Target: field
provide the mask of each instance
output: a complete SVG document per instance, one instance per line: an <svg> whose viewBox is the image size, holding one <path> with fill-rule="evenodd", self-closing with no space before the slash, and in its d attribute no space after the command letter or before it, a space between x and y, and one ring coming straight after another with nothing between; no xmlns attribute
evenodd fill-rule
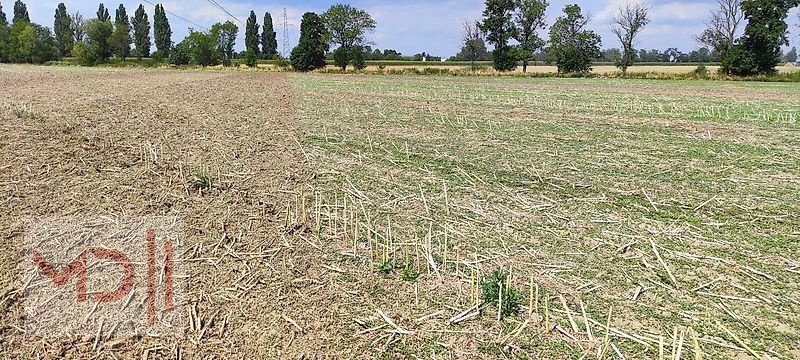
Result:
<svg viewBox="0 0 800 360"><path fill-rule="evenodd" d="M792 83L332 75L234 71L130 70L1 66L0 221L5 242L0 255L0 352L15 357L112 357L355 358L660 358L694 359L698 352L705 358L800 358L800 181L799 86ZM185 224L189 301L180 308L188 314L185 339L90 337L27 339L21 331L24 278L18 271L24 216L51 215L180 215ZM488 278L497 269L510 275L501 289L518 293L518 312L498 319L497 303L483 302ZM191 189L197 173L208 174L215 182L203 192Z"/></svg>
<svg viewBox="0 0 800 360"><path fill-rule="evenodd" d="M423 70L427 68L448 70L455 71L459 70L470 71L470 66L461 62L385 62L385 64L377 65L368 62L365 71L401 71L411 69ZM692 73L698 66L698 64L640 64L629 68L630 73L654 73L670 75ZM542 65L540 63L535 65L529 65L527 72L530 74L541 74L558 73L557 66ZM609 64L599 64L592 67L592 74L604 75L616 73L620 71L617 67ZM499 73L492 69L491 64L481 63L479 72L482 75L496 75ZM799 70L795 66L779 66L777 69L778 73L782 74L791 73ZM720 67L716 65L707 66L709 72L716 72ZM511 74L522 74L523 68L519 65ZM327 65L326 70L337 70L338 68L333 65ZM274 69L273 65L264 64L259 67Z"/></svg>
<svg viewBox="0 0 800 360"><path fill-rule="evenodd" d="M683 74L690 73L696 69L698 65L637 65L628 69L632 73L642 73ZM460 68L469 69L469 66L459 65L452 65L445 63L438 63L434 62L422 63L417 63L414 65L404 65L396 64L384 66L384 70L402 70L412 68L421 69L430 68L454 70ZM557 73L558 71L557 66L537 65L530 65L527 70L528 73L536 74ZM618 68L612 65L597 65L592 68L592 73L602 75L616 73L620 71ZM777 68L779 73L787 73L796 71L795 67L782 66ZM485 66L481 71L482 74L498 74L489 66ZM376 71L380 70L378 66L369 66L364 70L371 71ZM707 66L709 72L716 72L720 66ZM511 73L522 73L523 67L519 66ZM330 65L326 68L334 70L338 68Z"/></svg>

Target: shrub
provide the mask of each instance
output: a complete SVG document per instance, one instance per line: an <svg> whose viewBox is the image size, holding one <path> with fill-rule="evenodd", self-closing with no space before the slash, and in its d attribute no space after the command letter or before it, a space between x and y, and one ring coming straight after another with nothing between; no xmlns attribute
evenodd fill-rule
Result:
<svg viewBox="0 0 800 360"><path fill-rule="evenodd" d="M451 74L449 69L431 68L425 68L421 71L423 75L447 75Z"/></svg>
<svg viewBox="0 0 800 360"><path fill-rule="evenodd" d="M747 76L757 74L759 73L758 65L755 57L751 51L747 49L741 44L736 44L726 55L722 60L720 69L722 73L729 75Z"/></svg>
<svg viewBox="0 0 800 360"><path fill-rule="evenodd" d="M367 67L364 52L359 49L357 49L352 52L352 59L353 65L356 70L363 70Z"/></svg>
<svg viewBox="0 0 800 360"><path fill-rule="evenodd" d="M494 68L499 71L511 71L516 69L517 65L517 61L511 47L507 46L502 49L495 49L492 53L494 65Z"/></svg>
<svg viewBox="0 0 800 360"><path fill-rule="evenodd" d="M251 68L255 68L257 65L257 58L256 54L252 49L248 49L245 54L245 59L244 57L245 63L246 65Z"/></svg>
<svg viewBox="0 0 800 360"><path fill-rule="evenodd" d="M157 50L159 51L156 51L151 54L151 59L156 63L160 63L164 61L164 52L161 51L161 50Z"/></svg>
<svg viewBox="0 0 800 360"><path fill-rule="evenodd" d="M693 71L693 75L698 78L703 79L707 79L709 76L709 72L707 68L703 65L701 64Z"/></svg>
<svg viewBox="0 0 800 360"><path fill-rule="evenodd" d="M342 70L345 71L350 60L350 52L343 47L339 47L333 52L334 64Z"/></svg>
<svg viewBox="0 0 800 360"><path fill-rule="evenodd" d="M273 58L273 61L275 65L276 66L280 69L286 71L291 69L291 63L286 59L279 55L275 55Z"/></svg>
<svg viewBox="0 0 800 360"><path fill-rule="evenodd" d="M190 63L191 57L188 46L185 41L183 41L175 46L170 52L169 60L170 64L181 66L182 65L187 65Z"/></svg>
<svg viewBox="0 0 800 360"><path fill-rule="evenodd" d="M74 44L72 52L72 55L76 58L78 63L82 65L88 66L93 65L94 61L92 54L88 51L85 43L81 41Z"/></svg>

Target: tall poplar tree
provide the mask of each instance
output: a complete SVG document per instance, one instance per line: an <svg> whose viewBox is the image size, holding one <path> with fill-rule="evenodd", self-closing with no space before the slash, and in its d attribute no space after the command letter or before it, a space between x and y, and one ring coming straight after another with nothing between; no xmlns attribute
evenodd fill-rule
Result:
<svg viewBox="0 0 800 360"><path fill-rule="evenodd" d="M72 49L74 42L72 23L70 15L68 14L64 3L60 3L55 11L54 19L54 31L60 56L65 57L71 54Z"/></svg>
<svg viewBox="0 0 800 360"><path fill-rule="evenodd" d="M150 25L148 17L141 3L135 12L135 15L131 23L133 30L133 37L135 46L134 55L139 59L150 56L151 39L150 36Z"/></svg>
<svg viewBox="0 0 800 360"><path fill-rule="evenodd" d="M246 23L245 44L246 50L253 51L257 56L260 52L260 47L259 26L255 12L251 11Z"/></svg>
<svg viewBox="0 0 800 360"><path fill-rule="evenodd" d="M276 33L273 24L273 20L270 13L266 12L264 18L263 31L261 36L262 54L265 59L272 59L277 53L277 44Z"/></svg>
<svg viewBox="0 0 800 360"><path fill-rule="evenodd" d="M30 22L30 18L27 10L27 6L20 0L16 0L14 7L14 15L13 22L15 23L19 21Z"/></svg>
<svg viewBox="0 0 800 360"><path fill-rule="evenodd" d="M130 32L130 22L125 8L123 4L120 4L115 15L114 30L111 38L111 42L114 53L120 59L125 60L130 55L132 39Z"/></svg>
<svg viewBox="0 0 800 360"><path fill-rule="evenodd" d="M105 7L103 3L100 3L98 8L97 15L97 19L101 21L111 22L109 21L111 20L108 9L106 8Z"/></svg>
<svg viewBox="0 0 800 360"><path fill-rule="evenodd" d="M7 53L7 45L8 37L10 30L8 26L8 21L6 15L2 9L2 4L0 4L0 61L6 61Z"/></svg>
<svg viewBox="0 0 800 360"><path fill-rule="evenodd" d="M155 44L160 57L165 58L169 58L172 45L171 37L172 33L168 19L162 4L157 4L155 7L154 19L153 23L154 39Z"/></svg>
<svg viewBox="0 0 800 360"><path fill-rule="evenodd" d="M8 25L8 23L6 15L3 11L2 8L2 4L0 4L0 26L3 26L7 27Z"/></svg>

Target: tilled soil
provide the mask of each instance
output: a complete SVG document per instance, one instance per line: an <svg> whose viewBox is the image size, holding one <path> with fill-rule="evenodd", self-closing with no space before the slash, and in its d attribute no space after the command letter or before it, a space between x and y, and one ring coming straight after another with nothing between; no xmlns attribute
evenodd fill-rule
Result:
<svg viewBox="0 0 800 360"><path fill-rule="evenodd" d="M294 103L285 75L270 73L249 74L238 72L115 70L26 67L4 67L0 69L0 215L3 243L0 253L0 352L6 358L211 358L294 357L302 353L320 355L340 334L330 328L326 314L334 300L326 294L320 267L310 245L302 239L302 230L285 228L286 209L304 191L304 157L297 138ZM102 339L96 343L94 337L43 339L25 337L22 331L22 277L18 272L25 229L21 220L30 216L179 216L183 223L187 280L187 303L182 305L185 338ZM203 172L213 179L213 186L204 192L193 186L195 174Z"/></svg>

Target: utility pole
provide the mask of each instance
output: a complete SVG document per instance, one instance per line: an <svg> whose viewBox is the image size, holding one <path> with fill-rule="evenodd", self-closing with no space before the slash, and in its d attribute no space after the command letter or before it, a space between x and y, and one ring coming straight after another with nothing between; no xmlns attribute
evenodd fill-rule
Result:
<svg viewBox="0 0 800 360"><path fill-rule="evenodd" d="M289 44L288 21L287 11L285 7L283 10L283 48L282 50L284 58L287 58L289 50L288 49Z"/></svg>

